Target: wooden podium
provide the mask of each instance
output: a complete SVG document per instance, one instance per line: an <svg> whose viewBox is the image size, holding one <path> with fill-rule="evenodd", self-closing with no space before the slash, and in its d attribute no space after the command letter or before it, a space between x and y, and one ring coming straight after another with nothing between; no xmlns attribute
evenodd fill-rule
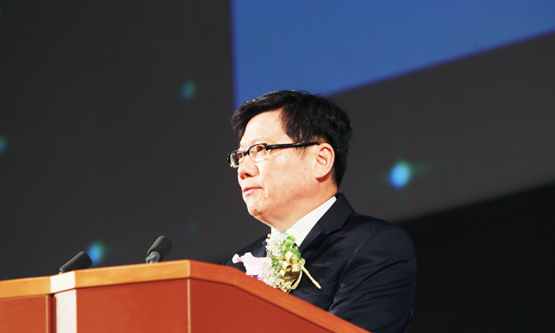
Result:
<svg viewBox="0 0 555 333"><path fill-rule="evenodd" d="M53 310L52 305L52 297L50 291L50 277L37 277L24 279L0 281L0 332L52 332L52 314Z"/></svg>
<svg viewBox="0 0 555 333"><path fill-rule="evenodd" d="M0 332L45 332L49 333L128 332L246 332L367 332L362 329L297 298L273 288L232 268L188 260L150 264L144 264L80 270L49 277L0 281Z"/></svg>

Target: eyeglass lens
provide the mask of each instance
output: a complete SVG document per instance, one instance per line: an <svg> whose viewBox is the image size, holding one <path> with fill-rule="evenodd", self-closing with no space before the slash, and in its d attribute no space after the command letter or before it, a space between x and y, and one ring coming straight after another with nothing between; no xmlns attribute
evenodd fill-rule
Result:
<svg viewBox="0 0 555 333"><path fill-rule="evenodd" d="M267 150L265 146L261 144L257 144L250 147L249 148L246 153L242 151L236 151L231 154L231 162L233 166L239 166L239 165L245 157L248 154L253 161L259 161L264 159L267 155Z"/></svg>

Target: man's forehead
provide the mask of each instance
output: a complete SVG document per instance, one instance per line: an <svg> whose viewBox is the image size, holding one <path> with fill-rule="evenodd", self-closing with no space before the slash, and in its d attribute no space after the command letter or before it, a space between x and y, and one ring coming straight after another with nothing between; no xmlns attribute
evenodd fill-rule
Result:
<svg viewBox="0 0 555 333"><path fill-rule="evenodd" d="M246 148L253 144L272 142L288 136L285 133L281 119L281 110L274 110L272 111L268 111L257 115L248 122L240 142L240 146Z"/></svg>

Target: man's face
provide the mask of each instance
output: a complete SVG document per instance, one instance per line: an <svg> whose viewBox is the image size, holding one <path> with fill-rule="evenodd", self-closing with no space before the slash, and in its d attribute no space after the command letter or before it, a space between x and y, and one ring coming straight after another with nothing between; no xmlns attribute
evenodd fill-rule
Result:
<svg viewBox="0 0 555 333"><path fill-rule="evenodd" d="M249 156L245 156L238 169L238 180L241 187L243 197L250 215L265 223L277 229L285 221L302 217L295 216L295 212L299 209L303 209L303 200L310 195L311 185L314 180L311 176L310 154L304 154L293 148L273 149L265 160L254 163ZM281 110L263 112L252 118L247 125L240 143L240 149L245 151L252 145L257 143L278 144L295 143L284 131L281 120Z"/></svg>

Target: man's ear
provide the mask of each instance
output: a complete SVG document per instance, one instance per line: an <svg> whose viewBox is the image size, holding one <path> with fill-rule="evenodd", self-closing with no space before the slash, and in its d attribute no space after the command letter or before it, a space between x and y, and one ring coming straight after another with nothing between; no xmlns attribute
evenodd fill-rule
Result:
<svg viewBox="0 0 555 333"><path fill-rule="evenodd" d="M332 176L332 171L334 163L335 157L335 153L333 148L330 144L326 143L322 143L315 147L319 148L315 157L315 175L314 173L315 178L319 180L323 180Z"/></svg>

